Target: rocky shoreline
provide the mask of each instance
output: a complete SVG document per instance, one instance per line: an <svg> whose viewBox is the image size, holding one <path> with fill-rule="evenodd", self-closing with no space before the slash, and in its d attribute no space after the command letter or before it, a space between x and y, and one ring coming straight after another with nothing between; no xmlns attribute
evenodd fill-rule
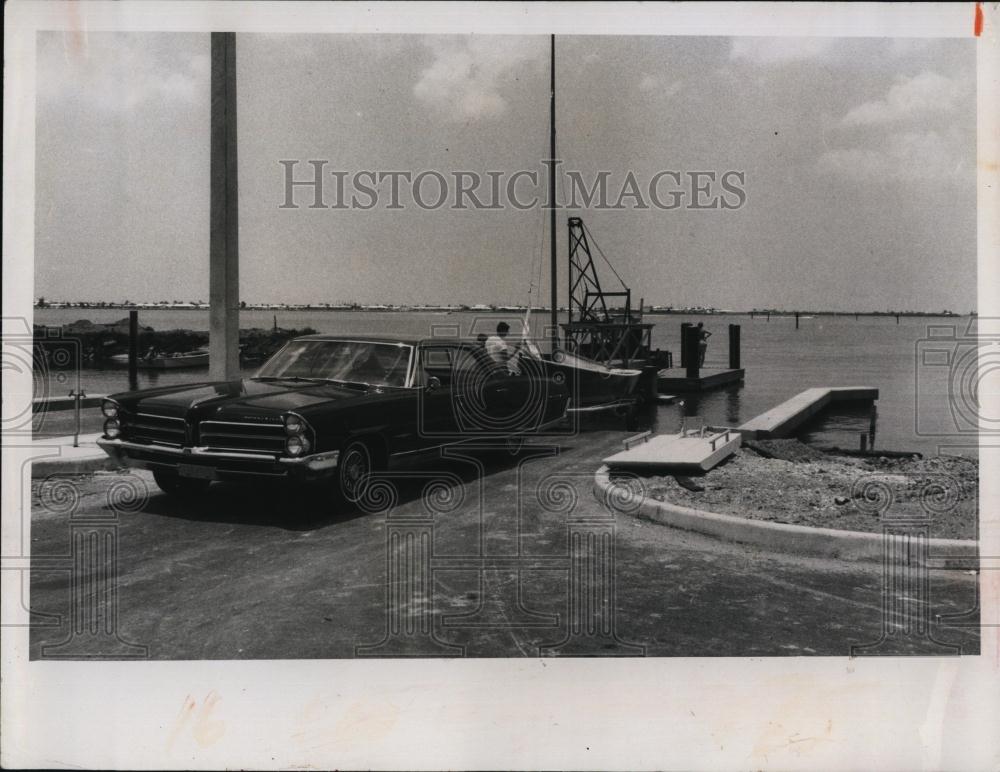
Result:
<svg viewBox="0 0 1000 772"><path fill-rule="evenodd" d="M874 456L861 458L818 451L796 440L772 440L742 447L731 459L702 476L689 478L660 475L641 476L628 483L653 500L755 520L854 531L881 533L884 527L904 523L928 527L931 538L978 539L978 460L959 456L939 456L934 458Z"/></svg>
<svg viewBox="0 0 1000 772"><path fill-rule="evenodd" d="M61 367L72 366L95 367L112 366L112 356L127 353L129 345L129 322L127 317L111 324L96 324L88 320L80 320L68 325L54 326L35 325L33 330L35 357L46 361L57 360ZM313 328L285 329L276 327L269 329L257 328L241 329L239 334L241 363L254 364L263 362L293 337L316 333ZM138 347L140 355L152 348L159 354L172 354L192 351L207 346L209 341L209 332L178 329L157 331L147 326L139 326Z"/></svg>

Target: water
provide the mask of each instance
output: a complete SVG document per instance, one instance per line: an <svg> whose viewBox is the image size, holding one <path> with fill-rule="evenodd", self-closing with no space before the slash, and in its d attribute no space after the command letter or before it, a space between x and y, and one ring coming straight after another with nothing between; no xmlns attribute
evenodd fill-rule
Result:
<svg viewBox="0 0 1000 772"><path fill-rule="evenodd" d="M661 431L676 431L682 414L697 415L712 424L738 425L809 387L860 385L879 387L877 448L937 453L945 445L948 452L975 455L976 436L964 420L975 411L974 381L962 377L963 341L970 318L901 318L898 325L894 317L819 317L801 319L798 331L793 317L707 316L649 315L646 320L654 322L652 346L672 350L678 363L681 322L702 322L712 334L705 359L707 368L728 366L728 323L740 324L746 385L682 397L684 405L659 405L654 426ZM260 311L242 311L240 327L272 327L275 315L282 328L312 328L323 333L446 334L472 335L492 331L502 318L510 322L514 334L520 329L521 316L464 312L388 312ZM869 430L869 411L844 407L805 428L803 438L820 446L858 447L860 432ZM208 329L208 312L199 310L140 311L140 323L158 329ZM85 318L97 323L117 321L128 313L120 309L38 309L35 324L61 325ZM81 374L82 387L89 393L108 393L128 389L126 371L118 369L84 369ZM158 373L140 370L140 388L208 379L207 369ZM49 374L48 394L65 394L76 384ZM541 336L548 315L534 314L532 332ZM954 352L949 364L926 354L926 349ZM955 400L948 397L956 388L962 392Z"/></svg>

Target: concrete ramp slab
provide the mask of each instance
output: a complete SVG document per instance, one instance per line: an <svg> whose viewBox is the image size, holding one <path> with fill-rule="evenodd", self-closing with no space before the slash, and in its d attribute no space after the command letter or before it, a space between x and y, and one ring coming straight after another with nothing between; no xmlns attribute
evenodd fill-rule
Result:
<svg viewBox="0 0 1000 772"><path fill-rule="evenodd" d="M808 389L740 426L737 431L746 439L787 438L800 426L834 402L872 402L878 400L879 392L877 388L864 386L850 386L848 387L828 387Z"/></svg>
<svg viewBox="0 0 1000 772"><path fill-rule="evenodd" d="M733 430L694 431L677 434L652 436L648 433L626 440L626 449L604 459L602 463L617 469L635 467L651 468L658 467L680 471L708 471L735 452L741 443L741 435Z"/></svg>

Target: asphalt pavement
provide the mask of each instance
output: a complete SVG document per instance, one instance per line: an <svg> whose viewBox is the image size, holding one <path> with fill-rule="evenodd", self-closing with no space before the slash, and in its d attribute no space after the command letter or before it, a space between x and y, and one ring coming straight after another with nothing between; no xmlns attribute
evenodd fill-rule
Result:
<svg viewBox="0 0 1000 772"><path fill-rule="evenodd" d="M31 633L31 657L147 657L155 659L331 658L366 656L845 656L855 654L978 654L976 575L960 571L929 570L923 593L896 599L878 562L850 562L779 554L669 528L609 509L592 494L593 474L602 455L618 447L626 432L615 426L563 439L558 446L527 445L517 456L505 451L463 451L463 456L422 462L378 481L365 511L343 507L324 491L216 483L198 500L178 500L160 493L148 472L123 471L46 477L32 482L30 606L37 622ZM909 608L905 618L887 616L887 611Z"/></svg>

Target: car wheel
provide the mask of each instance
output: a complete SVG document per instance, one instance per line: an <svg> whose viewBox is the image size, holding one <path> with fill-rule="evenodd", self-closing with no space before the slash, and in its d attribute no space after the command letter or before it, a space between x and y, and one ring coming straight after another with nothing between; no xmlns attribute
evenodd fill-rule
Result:
<svg viewBox="0 0 1000 772"><path fill-rule="evenodd" d="M188 497L204 493L208 488L210 484L209 480L182 478L175 472L153 471L154 481L161 490L168 495Z"/></svg>
<svg viewBox="0 0 1000 772"><path fill-rule="evenodd" d="M349 443L340 454L338 466L338 487L340 496L346 501L352 504L357 504L364 496L370 483L370 478L374 468L374 461L372 452L369 446L358 439Z"/></svg>

